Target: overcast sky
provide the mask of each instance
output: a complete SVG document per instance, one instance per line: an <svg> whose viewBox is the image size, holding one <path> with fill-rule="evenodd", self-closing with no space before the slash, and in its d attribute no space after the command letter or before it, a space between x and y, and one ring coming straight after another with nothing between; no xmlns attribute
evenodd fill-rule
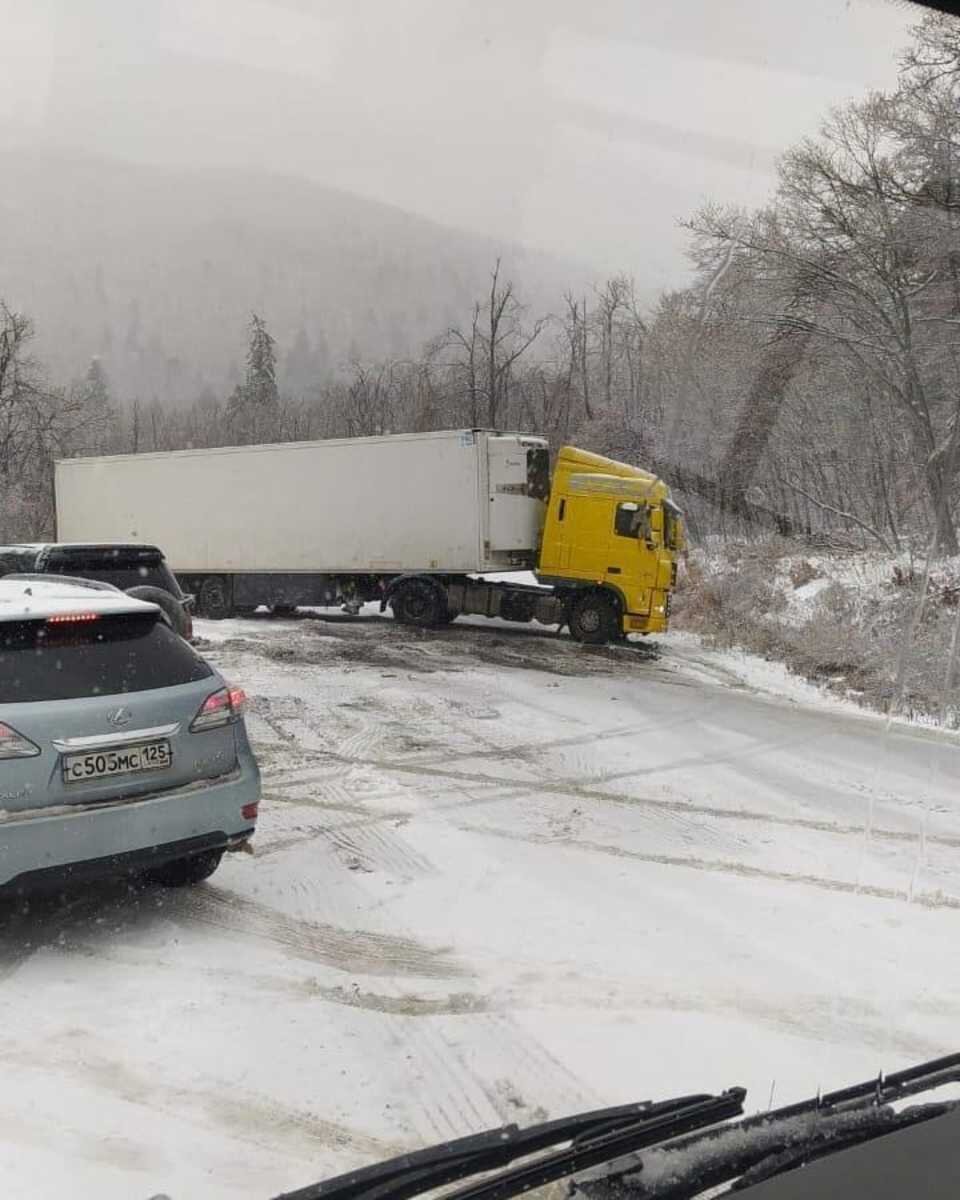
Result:
<svg viewBox="0 0 960 1200"><path fill-rule="evenodd" d="M123 158L183 165L239 165L301 175L403 207L451 225L513 239L608 269L625 269L648 287L680 282L683 239L674 224L708 198L756 204L769 191L775 155L816 126L827 106L895 81L897 56L920 12L889 0L403 0L0 0L0 139L30 145L46 141Z"/></svg>

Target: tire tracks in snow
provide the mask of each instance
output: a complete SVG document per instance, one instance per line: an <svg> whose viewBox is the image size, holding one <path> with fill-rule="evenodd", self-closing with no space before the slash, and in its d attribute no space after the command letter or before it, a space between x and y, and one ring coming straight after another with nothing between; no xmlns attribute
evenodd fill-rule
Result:
<svg viewBox="0 0 960 1200"><path fill-rule="evenodd" d="M159 1109L183 1118L217 1126L220 1133L243 1143L252 1142L275 1152L280 1146L302 1155L322 1147L346 1148L372 1158L382 1158L409 1148L303 1112L263 1096L220 1082L205 1092L161 1080L159 1070L141 1074L128 1063L109 1058L84 1044L88 1038L70 1038L66 1046L48 1042L25 1049L14 1042L0 1043L0 1064L10 1067L59 1073L90 1083L117 1098L153 1112Z"/></svg>
<svg viewBox="0 0 960 1200"><path fill-rule="evenodd" d="M178 893L165 908L164 914L191 924L204 925L243 936L260 938L280 947L293 956L308 962L316 962L355 974L379 976L414 976L443 979L469 976L471 972L456 959L449 948L430 948L411 938L351 929L290 917L272 908L215 885L204 885L189 893Z"/></svg>
<svg viewBox="0 0 960 1200"><path fill-rule="evenodd" d="M477 824L462 824L458 827L466 832L484 834L492 837L532 844L559 846L658 865L810 886L823 890L897 901L931 909L960 909L960 898L939 893L909 893L901 890L807 874L782 871L722 860L711 860L690 856L650 853L581 839L535 834L523 834Z"/></svg>
<svg viewBox="0 0 960 1200"><path fill-rule="evenodd" d="M706 816L722 820L741 821L775 827L802 829L845 836L864 836L864 823L844 824L813 817L795 817L689 801L603 790L595 786L595 776L583 782L576 779L532 781L478 772L464 772L451 767L429 766L404 760L359 760L345 759L341 761L408 775L506 790L501 795L473 798L432 807L431 814L507 800L520 799L531 794L547 794L638 808L646 808L686 816ZM918 833L872 826L868 834L872 840L917 844ZM925 842L960 850L960 835L928 833ZM368 812L358 818L360 823L397 819L400 813ZM317 751L317 760L340 759L339 753L332 751ZM295 782L300 786L314 783L314 775L302 774ZM309 798L303 798L302 803L309 804ZM286 803L299 803L291 798ZM401 814L410 817L413 812Z"/></svg>
<svg viewBox="0 0 960 1200"><path fill-rule="evenodd" d="M210 963L192 965L191 970L214 982L227 986L309 1001L317 1000L341 1007L388 1015L418 1019L441 1016L458 1016L489 1011L496 1006L492 997L481 992L459 991L431 995L398 987L394 992L374 991L356 984L349 986L325 983L315 976L273 975ZM62 953L112 962L133 970L177 970L177 961L152 950L148 952L104 940L73 937Z"/></svg>
<svg viewBox="0 0 960 1200"><path fill-rule="evenodd" d="M867 830L862 822L847 823L821 818L773 814L746 809L622 793L597 786L611 780L652 773L661 768L646 768L578 778L529 780L477 771L466 771L456 766L457 757L508 759L512 751L488 749L461 756L454 754L442 765L434 758L369 758L360 760L336 751L318 751L316 761L338 761L343 766L363 766L373 770L484 788L489 794L436 803L423 816L430 819L449 813L536 795L552 795L569 799L650 811L667 817L666 835L671 826L682 841L690 842L690 835L706 836L695 824L698 817L764 827L805 830L840 837L856 838L904 846L919 845L918 832L878 827ZM911 895L898 889L858 884L800 872L788 872L741 863L725 858L713 859L695 855L627 851L584 841L576 843L603 853L618 853L658 864L804 884L832 891L846 891L892 900L911 900L927 907L960 907L960 901L940 892ZM667 766L671 769L742 761L745 754L760 754L772 748L770 741L717 754L688 756ZM530 753L574 746L591 740L589 735L578 735L537 743L528 743L519 748L525 758ZM960 835L926 833L924 842L952 850L960 849ZM383 823L381 813L359 814L339 826L341 833L348 827ZM598 731L599 737L612 739L635 734L638 726L632 723ZM712 837L715 847L737 848L728 838ZM776 742L779 748L792 746L798 740L792 737ZM310 784L311 774L301 772L297 785ZM545 840L564 840L555 835Z"/></svg>
<svg viewBox="0 0 960 1200"><path fill-rule="evenodd" d="M539 1120L596 1105L599 1097L505 1011L494 1011L471 1018L468 1036L450 1022L417 1022L413 1027L390 1020L397 1040L404 1046L411 1076L418 1084L415 1116L425 1139L432 1140L462 1136L503 1123Z"/></svg>
<svg viewBox="0 0 960 1200"><path fill-rule="evenodd" d="M413 1036L410 1023L444 1016L471 1016L470 1043L493 1066L478 1082L502 1121L525 1115L522 1097L535 1095L541 1103L547 1094L553 1112L591 1103L597 1098L538 1042L518 1030L509 1012L517 1006L530 1008L533 1001L528 987L519 992L508 986L493 994L460 992L431 995L400 990L393 993L323 983L318 978L262 974L208 963L190 968L223 986L310 1001L314 1000L402 1020L389 1022L394 1042L405 1046ZM942 1052L942 1042L904 1029L890 1029L887 1010L862 998L838 998L835 993L792 993L787 997L765 996L727 981L704 986L701 980L666 980L656 968L642 986L624 989L621 979L585 976L570 985L553 980L536 1005L552 1008L650 1012L665 1011L749 1016L767 1027L821 1040L833 1038L867 1041L883 1054L895 1050L906 1058L931 1058ZM109 961L134 971L175 969L176 961L142 948L71 938L63 953ZM469 1130L450 1119L454 1109L440 1103L429 1116L430 1132L440 1138ZM502 1076L496 1069L497 1055L511 1059L511 1070ZM941 1017L951 1001L939 998L930 1011ZM913 1001L915 1011L926 1011L921 1001ZM531 1111L530 1118L544 1119L540 1112ZM439 1039L450 1047L449 1035ZM435 1047L439 1037L426 1039ZM449 1053L462 1054L454 1044Z"/></svg>
<svg viewBox="0 0 960 1200"><path fill-rule="evenodd" d="M510 789L509 800L532 794L552 794L634 807L645 807L679 815L700 816L850 836L864 836L864 823L846 824L817 817L796 817L691 801L680 801L607 790L607 785L617 781L691 768L742 762L743 758L803 744L807 739L794 736L708 755L692 755L652 767L642 766L623 771L592 773L586 777L532 780L459 769L455 765L458 759L528 760L531 756L606 740L635 736L656 729L658 722L633 722L587 733L499 748L491 748L424 758L356 756L337 750L319 750L312 752L315 763L338 764L344 768L357 767L461 783ZM879 827L870 829L870 839L903 844L916 844L917 832ZM960 835L926 833L926 842L960 850ZM323 723L303 718L309 707L303 704L298 717L313 734L323 736ZM294 769L301 773L300 783L320 781L322 775L303 775L304 768ZM273 787L283 783L283 772L270 776ZM485 803L484 798L472 797L462 803L472 805ZM285 728L283 737L295 743L296 735ZM380 814L371 814L371 821L381 820Z"/></svg>

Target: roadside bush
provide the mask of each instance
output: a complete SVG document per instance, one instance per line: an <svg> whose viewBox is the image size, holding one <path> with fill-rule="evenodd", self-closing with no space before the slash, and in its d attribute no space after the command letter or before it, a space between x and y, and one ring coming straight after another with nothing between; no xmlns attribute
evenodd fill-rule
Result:
<svg viewBox="0 0 960 1200"><path fill-rule="evenodd" d="M801 559L800 561L792 565L789 573L794 589L798 589L808 583L816 579L821 577L821 573L815 566L805 559Z"/></svg>
<svg viewBox="0 0 960 1200"><path fill-rule="evenodd" d="M712 547L708 561L692 554L674 605L673 626L699 633L708 645L718 648L736 647L785 664L794 673L878 711L896 710L910 717L941 718L953 727L960 723L960 672L954 670L946 680L952 640L960 608L960 565L945 564L932 574L919 618L923 571L875 571L877 583L860 582L858 565L838 555L835 571L848 582L833 579L807 607L788 613L788 592L818 578L831 578L830 563L820 570L807 560L780 564L768 554L731 546L727 555Z"/></svg>

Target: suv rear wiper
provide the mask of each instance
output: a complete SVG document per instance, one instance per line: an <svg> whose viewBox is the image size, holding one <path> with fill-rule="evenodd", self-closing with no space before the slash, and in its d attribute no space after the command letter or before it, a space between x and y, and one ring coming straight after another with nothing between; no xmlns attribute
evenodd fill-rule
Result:
<svg viewBox="0 0 960 1200"><path fill-rule="evenodd" d="M726 1185L734 1192L842 1150L946 1114L960 1107L960 1100L921 1104L899 1110L892 1107L894 1103L960 1080L960 1054L954 1054L772 1111L670 1141L644 1154L609 1163L577 1178L577 1191L590 1200L690 1200L708 1190Z"/></svg>
<svg viewBox="0 0 960 1200"><path fill-rule="evenodd" d="M601 1109L520 1129L509 1125L414 1152L278 1196L277 1200L400 1200L507 1166L522 1158L569 1142L569 1146L446 1196L450 1198L484 1197L488 1200L515 1195L645 1147L743 1113L744 1088L733 1088L719 1096L692 1095L657 1103L645 1102Z"/></svg>

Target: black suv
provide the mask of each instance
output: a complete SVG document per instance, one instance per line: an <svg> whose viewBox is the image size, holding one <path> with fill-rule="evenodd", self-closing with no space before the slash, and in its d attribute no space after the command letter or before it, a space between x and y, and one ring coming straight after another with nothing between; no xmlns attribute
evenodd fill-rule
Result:
<svg viewBox="0 0 960 1200"><path fill-rule="evenodd" d="M157 604L169 624L180 636L189 639L192 635L191 612L195 598L184 593L159 548L147 545L111 543L46 543L0 546L0 577L11 574L45 574L83 578L110 584L133 596Z"/></svg>

